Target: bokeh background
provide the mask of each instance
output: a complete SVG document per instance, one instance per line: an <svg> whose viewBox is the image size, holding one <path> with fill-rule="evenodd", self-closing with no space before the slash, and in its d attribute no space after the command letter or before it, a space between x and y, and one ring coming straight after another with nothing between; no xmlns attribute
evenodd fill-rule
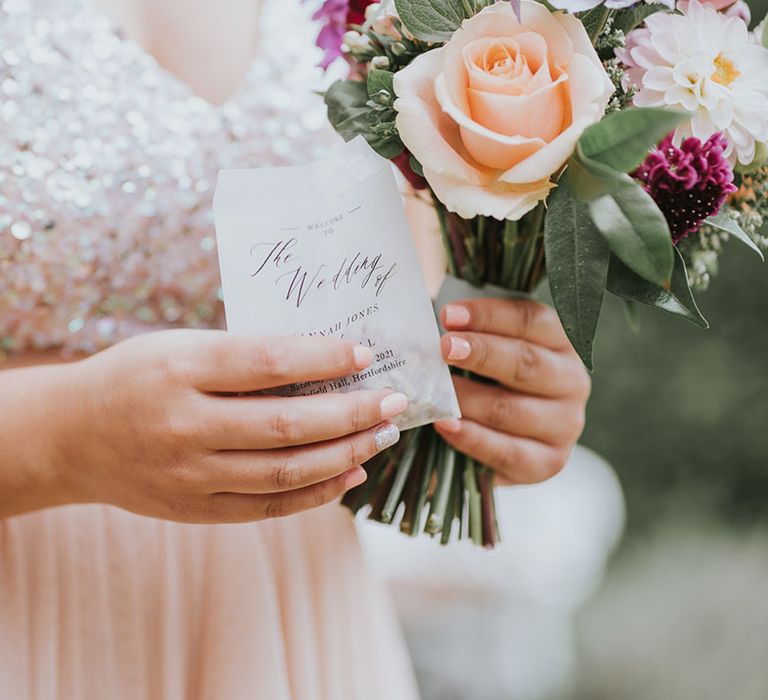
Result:
<svg viewBox="0 0 768 700"><path fill-rule="evenodd" d="M607 460L614 472L583 455L543 489L511 495L504 514L509 534L496 561L455 549L451 557L392 544L390 558L380 556L386 545L374 543L393 589L426 700L768 700L768 266L737 241L731 241L721 259L719 274L697 299L712 328L707 331L652 309L641 309L639 332L630 330L622 304L611 298L606 305L599 330L592 398L582 443ZM753 20L760 20L768 9L768 0L752 1ZM621 489L605 476L616 474Z"/></svg>
<svg viewBox="0 0 768 700"><path fill-rule="evenodd" d="M602 323L593 393L583 442L605 457L617 472L625 493L627 520L623 541L612 561L603 585L575 618L576 672L568 697L577 700L703 700L714 699L755 700L768 698L768 266L733 241L722 256L720 272L708 291L697 297L712 329L706 331L649 310L643 313L639 334L622 329L622 307L610 303ZM768 12L768 0L751 1L753 24Z"/></svg>

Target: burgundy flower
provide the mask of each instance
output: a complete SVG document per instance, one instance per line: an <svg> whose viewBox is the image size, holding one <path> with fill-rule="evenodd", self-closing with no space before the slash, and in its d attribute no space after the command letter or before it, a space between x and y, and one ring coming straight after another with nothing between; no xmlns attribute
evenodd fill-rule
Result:
<svg viewBox="0 0 768 700"><path fill-rule="evenodd" d="M728 195L736 191L733 172L723 155L727 143L721 133L714 133L704 144L696 137L686 138L679 147L673 144L671 134L664 139L655 150L651 151L644 162L633 174L644 186L666 218L675 244L681 239L698 230L706 218L718 213Z"/></svg>
<svg viewBox="0 0 768 700"><path fill-rule="evenodd" d="M349 0L349 9L347 13L347 23L350 24L362 25L365 20L365 12L368 6L380 0Z"/></svg>

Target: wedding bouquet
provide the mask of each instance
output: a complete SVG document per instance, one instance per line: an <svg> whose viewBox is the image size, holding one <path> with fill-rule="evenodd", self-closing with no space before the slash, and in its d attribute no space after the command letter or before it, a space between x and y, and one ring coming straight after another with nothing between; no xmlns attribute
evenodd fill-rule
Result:
<svg viewBox="0 0 768 700"><path fill-rule="evenodd" d="M546 277L559 316L575 350L591 370L593 341L605 291L624 300L632 317L638 304L652 306L707 328L692 293L707 286L725 242L735 237L761 255L768 239L759 229L768 213L768 24L749 32L749 8L740 0L723 0L656 3L602 0L399 0L377 3L360 0L327 0L314 15L325 23L317 42L325 51L325 66L340 56L350 65L349 79L336 81L324 95L331 124L347 141L361 134L380 155L395 162L419 197L429 198L437 214L450 274L473 284L530 294ZM370 504L370 516L413 535L424 529L447 543L455 533L489 547L498 541L491 470L449 448L431 427L406 432L400 444L367 463L369 481L347 495L345 502L354 512Z"/></svg>

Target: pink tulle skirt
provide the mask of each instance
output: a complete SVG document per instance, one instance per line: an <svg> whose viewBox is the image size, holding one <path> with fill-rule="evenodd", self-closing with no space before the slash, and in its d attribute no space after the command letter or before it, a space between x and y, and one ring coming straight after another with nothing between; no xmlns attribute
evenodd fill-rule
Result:
<svg viewBox="0 0 768 700"><path fill-rule="evenodd" d="M0 520L0 697L16 700L209 700L414 700L417 696L410 666L388 599L366 566L349 513L335 504L291 518L244 525L184 525L146 518L103 505L71 506Z"/></svg>

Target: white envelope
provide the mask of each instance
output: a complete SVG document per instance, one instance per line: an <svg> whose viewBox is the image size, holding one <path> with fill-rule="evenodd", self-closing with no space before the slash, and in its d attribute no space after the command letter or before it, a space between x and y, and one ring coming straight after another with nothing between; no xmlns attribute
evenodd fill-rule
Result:
<svg viewBox="0 0 768 700"><path fill-rule="evenodd" d="M374 364L359 373L331 382L310 382L284 387L270 393L301 395L386 387L406 394L411 402L408 411L395 421L403 430L460 414L449 371L439 352L439 332L404 212L402 202L390 164L375 154L361 136L335 149L322 159L302 166L220 171L213 205L228 330L232 333L266 335L332 335L364 344L374 350Z"/></svg>

